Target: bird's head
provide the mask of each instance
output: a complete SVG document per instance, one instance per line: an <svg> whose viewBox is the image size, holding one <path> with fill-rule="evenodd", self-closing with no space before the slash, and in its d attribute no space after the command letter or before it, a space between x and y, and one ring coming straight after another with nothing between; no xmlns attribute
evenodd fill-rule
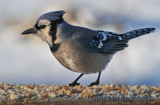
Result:
<svg viewBox="0 0 160 105"><path fill-rule="evenodd" d="M23 32L22 31L22 35L32 34L36 34L37 35L43 40L49 44L49 46L52 46L56 38L56 34L55 36L56 33L58 24L60 24L63 20L63 16L65 12L63 11L52 11L54 12L49 12L42 15L38 18L34 26L33 27L28 29Z"/></svg>

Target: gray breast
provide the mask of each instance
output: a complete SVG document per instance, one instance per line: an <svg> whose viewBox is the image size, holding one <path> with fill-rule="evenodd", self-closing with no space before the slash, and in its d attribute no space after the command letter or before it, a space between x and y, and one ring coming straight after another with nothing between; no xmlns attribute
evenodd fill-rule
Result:
<svg viewBox="0 0 160 105"><path fill-rule="evenodd" d="M109 54L96 53L90 52L87 50L75 40L70 39L62 43L61 44L61 45L58 50L59 51L53 52L53 54L58 61L65 67L70 70L77 72L84 73L93 73L98 72L104 69L107 64L108 64L111 59L113 55Z"/></svg>

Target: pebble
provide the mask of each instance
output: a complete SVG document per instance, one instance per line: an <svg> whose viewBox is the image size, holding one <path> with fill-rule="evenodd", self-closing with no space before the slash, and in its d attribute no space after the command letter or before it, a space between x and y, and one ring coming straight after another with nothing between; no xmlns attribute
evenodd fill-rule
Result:
<svg viewBox="0 0 160 105"><path fill-rule="evenodd" d="M0 84L0 103L1 101L10 100L16 100L20 99L25 101L29 99L34 100L39 99L43 99L47 100L56 98L73 99L85 99L92 98L95 96L115 96L119 97L123 96L130 97L143 97L145 96L152 97L156 100L160 100L160 86L149 86L145 85L145 84L140 86L138 85L131 86L129 85L111 84L103 84L91 86L87 86L84 84L78 86L70 87L66 84L62 85L58 85L54 84L53 85L41 84L32 84L24 85L12 83L13 84L1 83Z"/></svg>
<svg viewBox="0 0 160 105"><path fill-rule="evenodd" d="M18 99L18 95L17 95L13 93L12 92L9 96L10 100L14 100Z"/></svg>
<svg viewBox="0 0 160 105"><path fill-rule="evenodd" d="M56 97L56 94L54 93L49 93L49 97L54 98Z"/></svg>

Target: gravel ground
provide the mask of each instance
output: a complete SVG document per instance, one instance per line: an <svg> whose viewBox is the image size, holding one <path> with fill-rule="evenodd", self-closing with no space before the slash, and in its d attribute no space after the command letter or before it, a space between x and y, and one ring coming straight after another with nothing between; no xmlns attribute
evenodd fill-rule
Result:
<svg viewBox="0 0 160 105"><path fill-rule="evenodd" d="M13 104L15 103L16 105L20 104L31 105L35 105L35 103L39 103L39 105L42 104L47 103L51 105L54 103L62 103L60 104L65 103L65 105L70 104L81 104L86 105L83 103L93 104L93 103L98 105L106 103L111 103L114 105L121 103L133 103L140 104L139 105L143 103L145 104L147 103L157 105L160 103L160 86L146 86L145 84L140 86L138 85L131 86L129 85L110 84L90 86L82 85L71 87L67 85L60 85L52 84L54 85L38 84L30 84L26 85L14 84L0 83L0 105L5 104Z"/></svg>

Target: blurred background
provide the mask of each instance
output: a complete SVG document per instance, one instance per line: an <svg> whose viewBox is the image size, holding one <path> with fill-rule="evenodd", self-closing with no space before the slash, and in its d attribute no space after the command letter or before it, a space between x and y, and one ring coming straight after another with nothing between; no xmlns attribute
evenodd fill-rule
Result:
<svg viewBox="0 0 160 105"><path fill-rule="evenodd" d="M124 50L119 52L114 56L112 60L106 68L102 73L101 78L101 83L118 83L130 85L139 85L143 84L152 85L160 85L160 30L160 12L159 14L160 6L160 0L94 0L22 0L1 0L0 7L0 59L0 82L14 83L25 84L34 83L39 84L43 83L50 84L65 84L70 83L80 74L68 70L63 67L52 55L47 44L42 41L37 37L33 35L21 36L21 32L33 26L36 20L41 14L52 11L63 10L67 11L64 17L66 21L74 25L78 25L98 30L103 30L117 32L121 33L135 29L149 27L153 27L158 28L156 32L134 39L129 42L129 47ZM91 74L89 75L85 75L78 81L82 84L86 84L88 85L92 82L97 78L98 74Z"/></svg>

